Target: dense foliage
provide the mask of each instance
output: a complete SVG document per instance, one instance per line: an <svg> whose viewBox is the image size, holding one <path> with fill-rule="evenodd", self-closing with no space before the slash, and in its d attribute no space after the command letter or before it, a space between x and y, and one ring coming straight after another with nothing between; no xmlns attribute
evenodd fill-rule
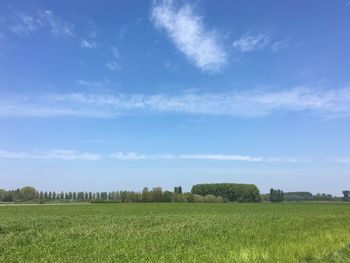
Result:
<svg viewBox="0 0 350 263"><path fill-rule="evenodd" d="M192 194L196 194L204 196L207 195L221 196L225 201L250 202L256 202L260 201L260 196L259 189L255 185L251 184L239 184L223 183L218 184L198 184L193 186L191 190Z"/></svg>
<svg viewBox="0 0 350 263"><path fill-rule="evenodd" d="M275 189L271 188L270 191L270 201L273 202L283 202L284 200L284 195L283 191L279 189Z"/></svg>
<svg viewBox="0 0 350 263"><path fill-rule="evenodd" d="M159 203L135 204L122 203L110 205L99 204L61 205L0 205L0 262L82 262L86 263L93 262L196 262L200 263L213 262L287 262L350 262L350 254L343 249L350 241L350 207L347 203L328 204L310 203L288 204L278 204L272 205L268 203L253 204L223 204Z"/></svg>

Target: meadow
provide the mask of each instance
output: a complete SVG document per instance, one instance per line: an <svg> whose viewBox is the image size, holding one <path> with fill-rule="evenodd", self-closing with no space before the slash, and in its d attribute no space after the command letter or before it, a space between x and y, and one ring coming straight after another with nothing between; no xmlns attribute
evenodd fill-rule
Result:
<svg viewBox="0 0 350 263"><path fill-rule="evenodd" d="M350 262L350 204L342 203L257 203L235 204L230 203L214 204L166 203L124 204L38 205L0 206L0 262Z"/></svg>

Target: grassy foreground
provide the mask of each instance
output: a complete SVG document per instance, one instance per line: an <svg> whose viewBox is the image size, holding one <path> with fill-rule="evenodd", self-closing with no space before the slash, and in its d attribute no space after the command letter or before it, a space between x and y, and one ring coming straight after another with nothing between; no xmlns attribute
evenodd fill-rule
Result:
<svg viewBox="0 0 350 263"><path fill-rule="evenodd" d="M66 205L8 206L0 206L0 262L350 262L350 204L329 204L311 203L289 204L182 204L178 203L164 204L112 204Z"/></svg>

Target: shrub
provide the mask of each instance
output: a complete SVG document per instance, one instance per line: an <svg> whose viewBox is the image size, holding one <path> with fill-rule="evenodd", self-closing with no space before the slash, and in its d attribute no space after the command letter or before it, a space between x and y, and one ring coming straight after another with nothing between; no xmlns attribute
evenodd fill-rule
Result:
<svg viewBox="0 0 350 263"><path fill-rule="evenodd" d="M204 197L204 201L207 203L216 203L216 197L213 195L207 195Z"/></svg>
<svg viewBox="0 0 350 263"><path fill-rule="evenodd" d="M205 202L205 198L203 196L196 194L194 194L193 197L193 202L196 203L204 203Z"/></svg>

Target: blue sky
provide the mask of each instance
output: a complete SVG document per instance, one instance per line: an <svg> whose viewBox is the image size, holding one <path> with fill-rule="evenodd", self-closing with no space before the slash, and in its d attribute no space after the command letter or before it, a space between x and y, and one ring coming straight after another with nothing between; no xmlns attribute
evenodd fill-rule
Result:
<svg viewBox="0 0 350 263"><path fill-rule="evenodd" d="M188 191L193 184L207 182L231 182L254 183L265 193L272 187L292 191L303 190L341 195L341 191L350 186L350 1L228 1L213 1L104 1L102 5L99 1L0 1L0 187L9 189L29 184L44 190L80 190L93 191L131 189L140 191L144 186L171 189L178 184Z"/></svg>

